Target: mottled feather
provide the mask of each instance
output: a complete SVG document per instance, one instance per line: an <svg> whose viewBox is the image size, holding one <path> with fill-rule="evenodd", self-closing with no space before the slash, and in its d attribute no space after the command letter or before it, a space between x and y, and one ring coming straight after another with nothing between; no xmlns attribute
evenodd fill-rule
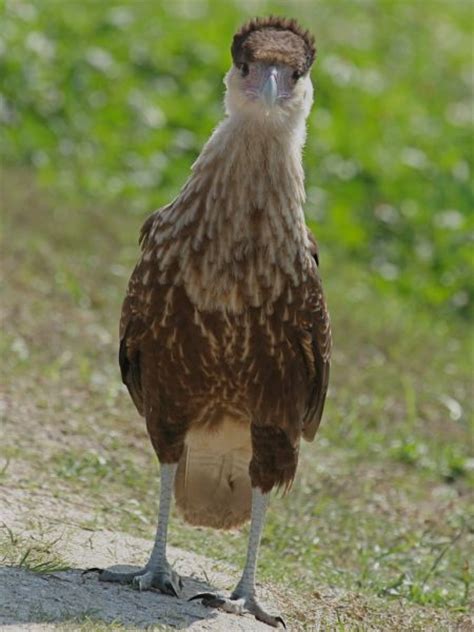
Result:
<svg viewBox="0 0 474 632"><path fill-rule="evenodd" d="M266 492L276 486L289 487L295 475L301 437L312 441L320 422L328 385L331 343L330 324L318 269L319 259L316 241L305 226L303 211L305 197L301 153L305 115L293 110L276 131L271 122L229 117L217 128L196 162L191 175L174 202L147 218L140 233L141 256L131 277L122 310L119 359L123 379L140 414L144 415L151 440L161 463L179 463L176 490L177 501L186 518L193 523L225 528L237 525L249 517L252 485ZM233 55L250 54L255 59L265 59L283 54L286 62L307 72L314 58L314 41L295 22L272 18L248 23L234 38Z"/></svg>

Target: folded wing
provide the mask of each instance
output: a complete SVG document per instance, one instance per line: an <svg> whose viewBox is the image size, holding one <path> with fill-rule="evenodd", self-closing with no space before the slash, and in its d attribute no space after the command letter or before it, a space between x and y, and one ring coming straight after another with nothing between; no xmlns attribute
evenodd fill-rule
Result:
<svg viewBox="0 0 474 632"><path fill-rule="evenodd" d="M313 235L308 228L308 235L312 254L316 264L313 277L308 281L309 289L306 307L305 329L311 337L308 341L313 362L309 365L310 394L306 411L303 421L303 437L309 441L313 440L320 424L327 392L329 379L331 346L331 331L329 315L322 290L321 282L317 268L319 261L318 247Z"/></svg>

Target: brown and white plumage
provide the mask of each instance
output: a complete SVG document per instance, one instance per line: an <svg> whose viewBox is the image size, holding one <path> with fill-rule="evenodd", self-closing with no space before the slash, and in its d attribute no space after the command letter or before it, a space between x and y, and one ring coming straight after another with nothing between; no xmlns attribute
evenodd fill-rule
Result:
<svg viewBox="0 0 474 632"><path fill-rule="evenodd" d="M226 117L214 132L193 167L190 177L175 200L146 220L140 236L141 255L129 283L120 325L120 363L123 379L140 414L145 417L150 438L162 466L172 465L177 503L189 523L220 528L235 527L250 517L252 507L252 540L258 546L267 494L276 486L289 487L295 475L301 437L312 441L321 420L328 383L331 341L330 326L319 275L317 244L304 222L303 207L305 196L301 153L305 138L305 122L313 100L309 73L315 54L313 38L294 21L272 18L252 20L235 35L232 50L234 64L226 77ZM233 599L273 626L280 620L265 613L255 601L253 583L257 553L250 544L246 570ZM230 609L231 599L218 604L207 595L207 603Z"/></svg>

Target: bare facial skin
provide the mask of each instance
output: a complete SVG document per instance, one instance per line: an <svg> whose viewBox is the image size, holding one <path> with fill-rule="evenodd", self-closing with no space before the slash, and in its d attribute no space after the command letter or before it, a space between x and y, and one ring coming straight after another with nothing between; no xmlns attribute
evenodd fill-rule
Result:
<svg viewBox="0 0 474 632"><path fill-rule="evenodd" d="M226 77L225 81L227 88L226 103L229 114L234 114L238 113L259 118L263 115L277 121L284 121L287 116L293 116L298 113L301 117L306 118L309 113L313 100L313 88L309 74L301 76L289 65L257 61L242 64L237 67L233 65Z"/></svg>

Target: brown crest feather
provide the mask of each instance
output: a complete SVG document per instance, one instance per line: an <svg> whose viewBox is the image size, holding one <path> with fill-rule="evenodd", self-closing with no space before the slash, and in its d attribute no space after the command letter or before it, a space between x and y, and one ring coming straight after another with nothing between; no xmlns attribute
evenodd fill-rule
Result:
<svg viewBox="0 0 474 632"><path fill-rule="evenodd" d="M314 61L316 53L314 37L309 31L302 28L296 20L274 16L263 18L257 17L244 24L234 36L231 49L233 59L236 64L251 61L263 61L288 64L301 74L305 74L310 68Z"/></svg>

